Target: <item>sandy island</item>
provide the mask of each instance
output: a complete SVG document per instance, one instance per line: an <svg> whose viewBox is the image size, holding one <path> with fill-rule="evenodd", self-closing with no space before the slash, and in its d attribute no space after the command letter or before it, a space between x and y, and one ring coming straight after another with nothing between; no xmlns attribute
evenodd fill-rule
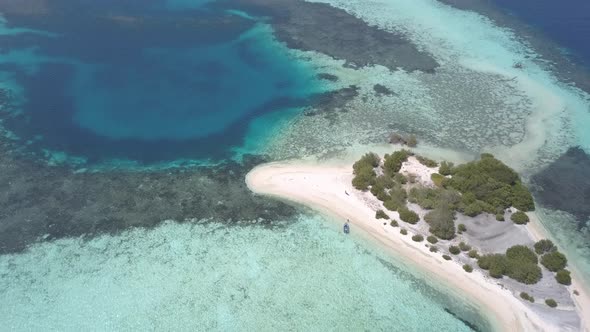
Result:
<svg viewBox="0 0 590 332"><path fill-rule="evenodd" d="M366 193L354 189L351 183L353 177L351 165L324 165L312 164L299 161L274 163L258 166L247 175L246 180L248 186L254 193L272 196L305 205L324 214L343 220L350 219L352 232L359 232L375 241L395 256L417 267L419 271L435 280L439 280L457 295L475 305L489 318L495 330L508 331L590 331L590 302L587 289L581 285L575 275L569 290L576 289L580 295L572 296L572 306L553 309L530 305L515 296L514 292L484 274L479 269L467 274L457 260L445 261L440 253L431 253L423 242L415 242L411 240L412 228L407 236L401 235L400 230L375 219L375 212L377 208ZM415 158L410 158L403 166L402 171L416 173L420 182L429 182L432 171L417 162ZM519 226L526 230L532 242L544 237L544 231L531 213L532 221L526 226Z"/></svg>

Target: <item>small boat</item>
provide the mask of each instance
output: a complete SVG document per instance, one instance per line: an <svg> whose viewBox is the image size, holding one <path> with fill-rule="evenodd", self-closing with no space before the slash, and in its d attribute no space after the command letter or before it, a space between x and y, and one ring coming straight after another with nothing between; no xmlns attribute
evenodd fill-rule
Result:
<svg viewBox="0 0 590 332"><path fill-rule="evenodd" d="M350 228L348 222L344 224L343 229L343 230L345 234L349 234L350 230Z"/></svg>

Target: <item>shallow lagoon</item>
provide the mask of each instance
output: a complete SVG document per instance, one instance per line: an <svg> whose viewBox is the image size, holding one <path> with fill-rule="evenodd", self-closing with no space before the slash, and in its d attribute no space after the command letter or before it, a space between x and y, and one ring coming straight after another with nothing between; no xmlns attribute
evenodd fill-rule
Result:
<svg viewBox="0 0 590 332"><path fill-rule="evenodd" d="M150 231L138 229L128 231L116 236L101 236L87 241L80 239L61 240L32 247L27 253L0 256L0 296L4 304L0 309L0 319L8 330L53 330L68 331L83 328L94 330L190 330L211 331L292 330L296 331L357 330L420 331L428 330L469 331L472 325L487 331L489 327L472 308L442 294L393 264L375 248L365 246L359 238L354 241L326 220L317 217L301 216L297 222L270 229L253 226L228 227L220 224L186 224L166 223ZM465 317L469 323L457 319L454 315Z"/></svg>

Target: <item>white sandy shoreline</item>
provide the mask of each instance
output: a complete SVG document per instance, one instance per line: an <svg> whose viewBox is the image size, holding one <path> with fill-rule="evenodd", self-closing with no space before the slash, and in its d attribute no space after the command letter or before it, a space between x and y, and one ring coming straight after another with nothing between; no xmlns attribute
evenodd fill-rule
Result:
<svg viewBox="0 0 590 332"><path fill-rule="evenodd" d="M445 261L440 254L430 252L424 244L412 241L410 237L401 235L398 228L393 228L374 219L375 211L368 205L351 185L352 175L351 165L327 166L308 164L301 162L282 162L258 166L247 175L246 182L249 188L255 193L273 196L305 205L318 211L343 220L349 219L354 232L360 231L394 255L415 266L423 273L440 281L454 289L456 294L467 296L467 300L481 308L482 313L488 315L495 330L510 331L561 331L559 324L549 317L541 317L512 295L510 291L486 279L480 272L466 273L457 262ZM590 309L582 304L588 303L587 292L581 291L577 304ZM587 319L582 319L583 330L589 331Z"/></svg>

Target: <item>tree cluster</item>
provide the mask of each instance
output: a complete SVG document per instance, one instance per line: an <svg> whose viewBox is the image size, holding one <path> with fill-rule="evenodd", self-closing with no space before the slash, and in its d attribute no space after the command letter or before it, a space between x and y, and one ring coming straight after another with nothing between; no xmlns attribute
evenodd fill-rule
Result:
<svg viewBox="0 0 590 332"><path fill-rule="evenodd" d="M517 173L509 167L489 154L482 154L480 160L456 166L452 168L453 178L444 178L443 185L446 188L452 188L457 190L463 194L460 210L470 216L475 216L483 212L495 214L500 212L511 206L523 211L533 211L535 207L532 196L529 191L521 182Z"/></svg>
<svg viewBox="0 0 590 332"><path fill-rule="evenodd" d="M542 275L540 267L538 265L538 258L534 251L527 247L521 245L517 245L507 249L506 254L491 254L483 255L478 258L478 263L479 267L489 272L489 275L495 278L500 278L505 275L522 283L529 284L535 284L541 279Z"/></svg>

